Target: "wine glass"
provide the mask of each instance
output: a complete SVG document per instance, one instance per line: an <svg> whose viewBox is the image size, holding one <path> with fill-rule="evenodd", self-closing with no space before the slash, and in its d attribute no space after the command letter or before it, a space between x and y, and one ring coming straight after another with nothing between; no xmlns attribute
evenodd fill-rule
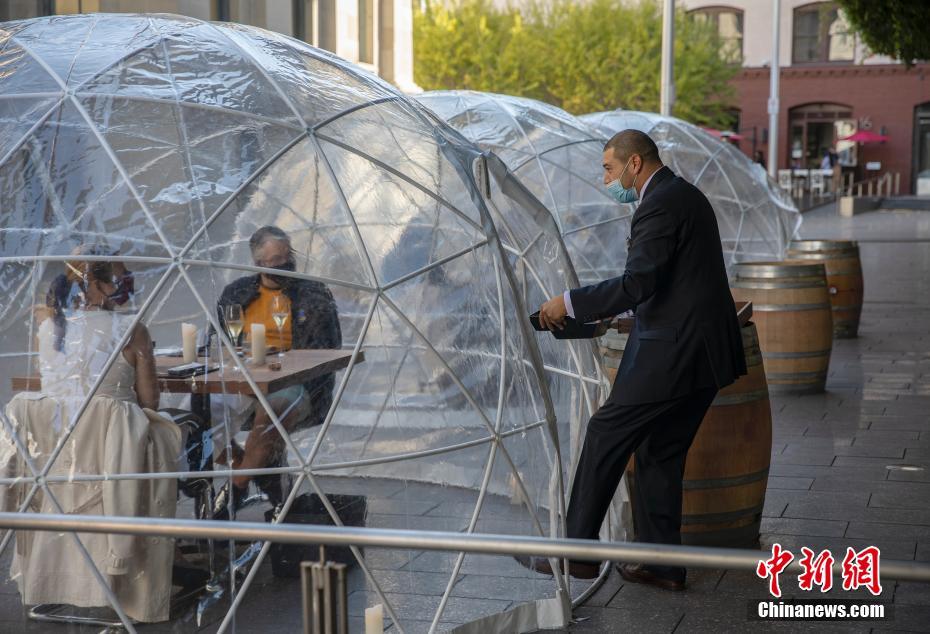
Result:
<svg viewBox="0 0 930 634"><path fill-rule="evenodd" d="M227 333L234 347L238 347L238 341L244 327L243 316L243 310L241 304L229 304L224 307L224 316Z"/></svg>
<svg viewBox="0 0 930 634"><path fill-rule="evenodd" d="M243 315L243 310L241 304L229 304L224 307L224 316L227 333L235 350L239 349L238 342L239 338L244 326ZM238 372L238 364L233 359L233 371Z"/></svg>
<svg viewBox="0 0 930 634"><path fill-rule="evenodd" d="M271 304L272 317L278 332L278 345L279 349L278 354L279 358L284 356L283 328L289 316L289 303L286 297L282 294L273 296Z"/></svg>

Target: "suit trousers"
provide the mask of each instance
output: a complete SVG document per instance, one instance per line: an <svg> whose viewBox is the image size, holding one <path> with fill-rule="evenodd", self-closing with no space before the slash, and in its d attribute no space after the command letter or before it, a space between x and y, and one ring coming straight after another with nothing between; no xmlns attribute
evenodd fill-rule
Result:
<svg viewBox="0 0 930 634"><path fill-rule="evenodd" d="M567 514L567 538L598 539L600 527L631 455L635 452L635 486L633 494L634 520L637 541L662 544L681 544L682 484L686 456L702 420L718 391L716 387L700 389L690 394L667 401L629 405L615 404L609 399L590 419L572 487ZM683 581L686 569L663 566L645 566L652 572L663 577Z"/></svg>

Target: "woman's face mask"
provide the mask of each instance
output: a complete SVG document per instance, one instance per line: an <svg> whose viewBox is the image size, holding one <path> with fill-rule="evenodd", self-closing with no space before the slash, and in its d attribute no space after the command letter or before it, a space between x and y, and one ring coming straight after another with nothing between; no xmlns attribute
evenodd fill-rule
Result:
<svg viewBox="0 0 930 634"><path fill-rule="evenodd" d="M130 271L126 270L122 275L114 276L113 282L117 289L107 297L117 305L122 305L126 303L134 293L134 274Z"/></svg>
<svg viewBox="0 0 930 634"><path fill-rule="evenodd" d="M632 160L631 156L622 170L619 178L612 181L606 186L608 194L618 202L624 204L635 202L638 198L638 194L633 184L628 188L624 187L621 182L624 175ZM634 181L635 184L635 176Z"/></svg>

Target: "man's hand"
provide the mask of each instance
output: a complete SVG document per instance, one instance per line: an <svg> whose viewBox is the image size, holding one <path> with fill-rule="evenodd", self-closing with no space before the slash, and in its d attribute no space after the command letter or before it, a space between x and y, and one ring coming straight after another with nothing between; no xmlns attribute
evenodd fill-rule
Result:
<svg viewBox="0 0 930 634"><path fill-rule="evenodd" d="M564 323L567 313L563 295L558 295L541 305L539 313L539 321L541 326L550 331L555 329L562 330L564 327Z"/></svg>

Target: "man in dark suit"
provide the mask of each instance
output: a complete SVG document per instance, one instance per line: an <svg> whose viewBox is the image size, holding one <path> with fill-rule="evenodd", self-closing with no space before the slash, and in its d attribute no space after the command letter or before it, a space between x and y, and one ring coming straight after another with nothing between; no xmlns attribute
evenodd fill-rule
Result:
<svg viewBox="0 0 930 634"><path fill-rule="evenodd" d="M604 182L612 196L622 202L641 200L632 220L625 272L619 277L567 292L546 302L540 309L540 323L548 329L562 328L567 316L586 323L634 309L635 319L611 393L589 422L567 513L567 537L595 539L630 456L635 450L634 520L638 541L680 545L682 482L686 455L699 425L719 389L746 372L738 321L728 283L717 223L709 200L696 188L661 163L655 143L645 133L627 129L612 137L604 148ZM624 579L674 590L684 589L685 568L624 564L618 567ZM584 562L569 562L569 573L582 578L596 576L598 565ZM539 571L552 573L548 561L535 560L532 565Z"/></svg>

